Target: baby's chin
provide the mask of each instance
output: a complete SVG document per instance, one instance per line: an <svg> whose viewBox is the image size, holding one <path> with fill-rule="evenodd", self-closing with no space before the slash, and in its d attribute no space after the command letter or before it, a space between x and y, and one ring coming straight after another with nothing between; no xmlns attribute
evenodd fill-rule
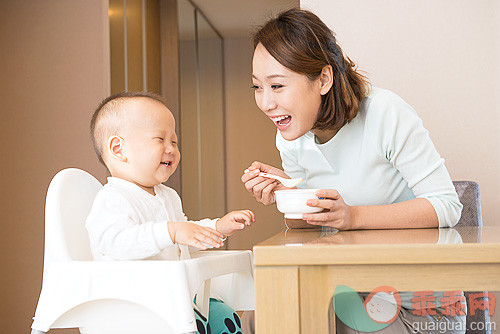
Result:
<svg viewBox="0 0 500 334"><path fill-rule="evenodd" d="M155 176L151 176L150 178L141 180L142 181L134 182L139 186L144 189L153 189L154 187L159 185L167 181L168 181L169 177L163 176L158 177L157 175Z"/></svg>
<svg viewBox="0 0 500 334"><path fill-rule="evenodd" d="M165 176L155 177L151 183L150 182L151 187L153 187L160 184L168 181L170 177L170 174L169 176Z"/></svg>
<svg viewBox="0 0 500 334"><path fill-rule="evenodd" d="M165 176L158 178L158 182L160 183L164 183L168 181L173 173L170 173L166 176Z"/></svg>

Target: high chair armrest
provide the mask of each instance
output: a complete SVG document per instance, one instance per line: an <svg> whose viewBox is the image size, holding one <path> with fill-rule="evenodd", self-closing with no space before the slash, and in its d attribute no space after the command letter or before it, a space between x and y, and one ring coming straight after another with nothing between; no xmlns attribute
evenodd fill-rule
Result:
<svg viewBox="0 0 500 334"><path fill-rule="evenodd" d="M201 251L191 253L191 259L188 260L191 266L187 266L188 273L193 269L198 274L188 274L191 290L197 290L206 280L210 280L210 285L208 288L211 297L223 300L228 305L235 310L255 310L255 305L252 258L252 251ZM200 291L204 298L208 298L204 293L205 288Z"/></svg>
<svg viewBox="0 0 500 334"><path fill-rule="evenodd" d="M200 251L191 253L191 259L187 260L184 260L188 265L189 270L193 269L198 270L198 277L189 277L192 278L201 279L201 281L211 278L235 272L247 272L253 275L252 262L252 252L246 250L244 251Z"/></svg>

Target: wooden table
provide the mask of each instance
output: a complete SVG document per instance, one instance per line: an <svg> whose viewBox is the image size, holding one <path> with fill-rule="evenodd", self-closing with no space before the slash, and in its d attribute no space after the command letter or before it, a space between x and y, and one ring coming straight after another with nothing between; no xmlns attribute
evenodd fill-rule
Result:
<svg viewBox="0 0 500 334"><path fill-rule="evenodd" d="M254 247L256 298L256 330L257 334L294 333L328 334L328 308L336 285L346 285L357 291L371 291L378 286L387 285L401 291L419 291L423 290L446 291L456 290L475 291L500 291L500 225L499 227L434 229L340 231L324 229L293 229L282 232Z"/></svg>

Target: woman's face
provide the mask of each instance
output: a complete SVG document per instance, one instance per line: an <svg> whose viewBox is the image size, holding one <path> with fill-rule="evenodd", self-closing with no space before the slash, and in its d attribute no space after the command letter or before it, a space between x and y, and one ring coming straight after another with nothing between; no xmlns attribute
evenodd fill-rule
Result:
<svg viewBox="0 0 500 334"><path fill-rule="evenodd" d="M284 139L289 140L293 140L299 138L310 130L316 122L321 102L321 83L319 78L313 81L309 80L306 76L289 70L272 57L262 44L259 44L255 50L253 58L253 72L252 76L257 106L270 118L277 127Z"/></svg>

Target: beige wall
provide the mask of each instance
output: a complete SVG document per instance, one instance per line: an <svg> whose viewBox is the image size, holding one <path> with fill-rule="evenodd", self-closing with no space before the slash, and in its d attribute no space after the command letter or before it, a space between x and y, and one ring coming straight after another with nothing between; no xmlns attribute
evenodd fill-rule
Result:
<svg viewBox="0 0 500 334"><path fill-rule="evenodd" d="M1 249L1 290L0 319L2 333L29 333L42 281L44 213L44 203L47 187L54 174L61 169L68 167L77 167L87 170L104 182L105 170L98 163L91 146L88 130L92 110L109 92L109 69L107 11L102 0L47 0L43 1L0 1L0 95L2 119L0 123L1 153L0 175Z"/></svg>
<svg viewBox="0 0 500 334"><path fill-rule="evenodd" d="M227 207L228 211L243 209L253 210L256 216L255 224L228 238L227 244L229 249L250 249L257 243L266 239L284 229L283 216L279 213L274 205L266 207L254 200L245 189L240 179L244 171L252 162L256 160L280 167L281 161L275 146L276 127L256 106L252 89L251 72L251 64L253 53L253 48L249 38L229 38L224 40L225 62L225 86L226 132Z"/></svg>
<svg viewBox="0 0 500 334"><path fill-rule="evenodd" d="M446 160L446 165L454 180L476 180L481 187L483 218L485 225L500 225L500 212L497 207L500 199L500 88L500 2L496 0L435 0L429 1L371 0L301 0L301 7L313 10L336 32L338 40L346 53L358 64L361 69L367 71L374 85L395 91L414 107L426 126L437 149Z"/></svg>

